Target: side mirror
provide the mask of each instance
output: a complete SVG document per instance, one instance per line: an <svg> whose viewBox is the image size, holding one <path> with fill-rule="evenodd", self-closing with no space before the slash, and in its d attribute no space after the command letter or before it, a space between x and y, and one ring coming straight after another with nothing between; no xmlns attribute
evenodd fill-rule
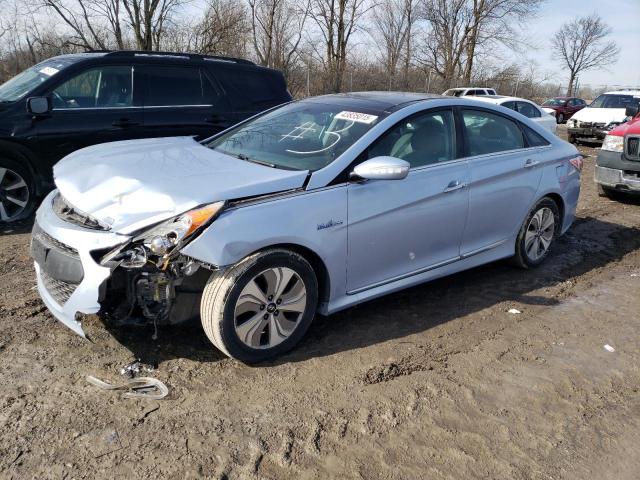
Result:
<svg viewBox="0 0 640 480"><path fill-rule="evenodd" d="M29 112L37 115L42 114L48 113L50 110L49 98L45 97L32 97L27 100L27 108Z"/></svg>
<svg viewBox="0 0 640 480"><path fill-rule="evenodd" d="M363 162L356 166L351 175L357 178L372 180L400 180L405 178L408 174L410 168L410 164L403 160L394 157L386 156L380 156Z"/></svg>
<svg viewBox="0 0 640 480"><path fill-rule="evenodd" d="M627 106L625 111L625 115L629 117L634 117L638 114L640 106L640 104L636 104L638 105L631 105Z"/></svg>

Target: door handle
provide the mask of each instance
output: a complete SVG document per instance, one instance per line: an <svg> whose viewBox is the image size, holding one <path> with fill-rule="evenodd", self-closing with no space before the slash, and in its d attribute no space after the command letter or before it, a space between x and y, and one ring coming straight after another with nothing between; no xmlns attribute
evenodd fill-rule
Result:
<svg viewBox="0 0 640 480"><path fill-rule="evenodd" d="M112 123L112 126L122 128L130 127L139 125L139 123L130 121L130 120L126 118L122 118L118 120L117 120Z"/></svg>
<svg viewBox="0 0 640 480"><path fill-rule="evenodd" d="M530 168L535 166L538 165L539 162L536 160L530 159L528 159L525 161L524 168Z"/></svg>
<svg viewBox="0 0 640 480"><path fill-rule="evenodd" d="M446 193L452 192L461 189L466 188L467 184L458 180L454 180L456 181L451 181L447 187L445 188L443 192Z"/></svg>

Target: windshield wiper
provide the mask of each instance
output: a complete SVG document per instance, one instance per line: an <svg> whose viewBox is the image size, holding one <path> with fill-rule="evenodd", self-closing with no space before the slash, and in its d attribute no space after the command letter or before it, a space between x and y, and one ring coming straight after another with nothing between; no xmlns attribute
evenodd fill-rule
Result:
<svg viewBox="0 0 640 480"><path fill-rule="evenodd" d="M246 155L242 154L237 154L236 157L238 159L261 165L266 166L273 168L278 168L275 164L268 162L251 158Z"/></svg>

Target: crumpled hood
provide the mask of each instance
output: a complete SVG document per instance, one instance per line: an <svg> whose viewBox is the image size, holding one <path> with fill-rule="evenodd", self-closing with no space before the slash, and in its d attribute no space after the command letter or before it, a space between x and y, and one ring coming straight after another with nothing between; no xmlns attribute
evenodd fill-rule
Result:
<svg viewBox="0 0 640 480"><path fill-rule="evenodd" d="M114 232L126 234L180 214L201 205L218 201L271 193L302 187L308 172L278 169L247 162L215 151L203 146L190 137L172 137L168 138L123 141L97 145L76 151L63 159L53 168L56 186L69 204L104 223L110 225Z"/></svg>
<svg viewBox="0 0 640 480"><path fill-rule="evenodd" d="M594 108L586 107L575 113L572 117L573 120L578 120L582 122L594 122L607 124L613 122L622 122L626 117L624 108L620 109L616 108Z"/></svg>

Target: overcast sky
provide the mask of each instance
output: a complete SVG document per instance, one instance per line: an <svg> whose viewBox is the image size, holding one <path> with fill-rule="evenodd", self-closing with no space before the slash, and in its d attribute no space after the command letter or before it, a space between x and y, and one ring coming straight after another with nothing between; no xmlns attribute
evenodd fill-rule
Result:
<svg viewBox="0 0 640 480"><path fill-rule="evenodd" d="M549 48L551 35L564 23L575 17L597 12L612 29L611 39L616 41L621 50L618 62L607 70L593 70L582 74L579 82L583 85L590 84L594 86L606 85L631 86L640 86L640 0L548 0L541 9L537 18L533 21L528 29L529 40L539 45L537 50L527 52L527 56L536 61L542 69L555 73L553 80L563 84L568 80L568 76L552 56Z"/></svg>

